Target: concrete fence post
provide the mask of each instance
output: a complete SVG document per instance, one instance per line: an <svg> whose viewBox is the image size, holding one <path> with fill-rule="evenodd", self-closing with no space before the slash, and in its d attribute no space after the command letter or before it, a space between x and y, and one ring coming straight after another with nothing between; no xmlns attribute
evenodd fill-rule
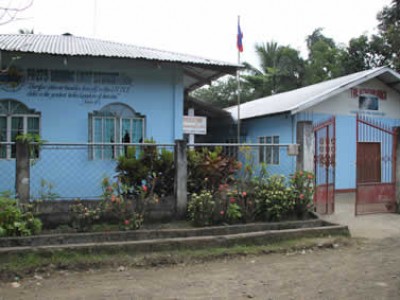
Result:
<svg viewBox="0 0 400 300"><path fill-rule="evenodd" d="M400 127L396 127L395 129L396 135L394 138L395 145L395 149L396 153L395 152L396 161L392 163L395 163L395 171L396 169L395 176L395 191L397 206L397 212L400 213Z"/></svg>
<svg viewBox="0 0 400 300"><path fill-rule="evenodd" d="M175 165L175 179L174 184L175 206L175 214L177 218L184 218L186 214L187 204L187 182L188 178L187 161L187 144L185 140L175 140L175 149L174 153L175 161L174 159Z"/></svg>
<svg viewBox="0 0 400 300"><path fill-rule="evenodd" d="M16 141L16 179L15 183L16 193L17 198L19 199L21 203L28 203L30 196L30 170L29 147L29 143L25 141Z"/></svg>
<svg viewBox="0 0 400 300"><path fill-rule="evenodd" d="M314 139L313 126L311 121L299 121L296 125L296 142L299 146L299 155L297 156L296 169L298 171L303 171L314 172Z"/></svg>

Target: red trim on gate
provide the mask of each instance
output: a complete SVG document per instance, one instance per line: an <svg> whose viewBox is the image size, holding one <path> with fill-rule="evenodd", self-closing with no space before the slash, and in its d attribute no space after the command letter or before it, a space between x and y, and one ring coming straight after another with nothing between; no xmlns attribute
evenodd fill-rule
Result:
<svg viewBox="0 0 400 300"><path fill-rule="evenodd" d="M359 116L357 113L357 118L358 122L362 123L379 130L392 135L395 135L395 130L392 130L392 131L378 126L365 120L359 118Z"/></svg>
<svg viewBox="0 0 400 300"><path fill-rule="evenodd" d="M397 128L394 128L393 132L392 143L392 159L393 157L392 166L392 181L395 185L396 183L396 173L397 155Z"/></svg>
<svg viewBox="0 0 400 300"><path fill-rule="evenodd" d="M338 194L351 193L355 193L356 191L356 189L335 189L335 193Z"/></svg>
<svg viewBox="0 0 400 300"><path fill-rule="evenodd" d="M354 213L356 217L357 215L357 208L359 195L358 186L359 179L358 170L358 151L359 133L359 114L357 114L356 117L356 161L355 165L356 179L356 191L355 196Z"/></svg>
<svg viewBox="0 0 400 300"><path fill-rule="evenodd" d="M320 123L316 123L313 127L315 141L314 146L314 166L315 180L314 207L317 212L323 214L333 214L335 207L334 199L335 192L334 188L335 180L335 166L336 140L335 117L334 116ZM324 141L325 144L321 152L320 143L320 139ZM332 174L330 178L330 170Z"/></svg>
<svg viewBox="0 0 400 300"><path fill-rule="evenodd" d="M317 123L313 128L314 132L319 130L332 124L335 124L335 117L332 117L327 120L321 123Z"/></svg>
<svg viewBox="0 0 400 300"><path fill-rule="evenodd" d="M356 118L356 189L355 215L374 213L395 212L397 203L395 188L396 182L397 134L396 128L391 130L389 126L377 121L370 120L364 116L359 116L357 113ZM369 127L383 132L379 136L381 140L381 147L387 147L384 149L389 150L391 147L391 159L384 160L385 156L381 155L380 159L384 162L393 164L386 169L391 171L391 182L372 182L360 183L358 168L360 163L358 155L359 143L366 139L370 138L369 133ZM388 144L390 140L387 135L391 135L392 146ZM360 124L367 125L361 127Z"/></svg>

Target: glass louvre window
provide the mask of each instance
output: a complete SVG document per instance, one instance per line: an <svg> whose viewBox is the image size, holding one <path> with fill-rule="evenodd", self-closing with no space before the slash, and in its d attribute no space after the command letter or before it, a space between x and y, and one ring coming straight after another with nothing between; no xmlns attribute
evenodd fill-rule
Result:
<svg viewBox="0 0 400 300"><path fill-rule="evenodd" d="M126 105L121 103L114 103L106 106L99 111L94 112L90 117L90 127L89 129L92 142L97 143L139 143L143 142L144 132L144 117L136 113L133 109ZM127 147L120 147L113 145L97 145L93 147L92 156L93 159L114 159L124 154Z"/></svg>
<svg viewBox="0 0 400 300"><path fill-rule="evenodd" d="M8 143L15 142L18 135L23 134L39 134L40 130L40 114L29 108L20 102L15 100L0 100L0 142L4 142ZM0 159L6 159L15 158L16 153L16 149L15 145L8 145L0 144ZM35 158L39 157L38 148L35 152Z"/></svg>
<svg viewBox="0 0 400 300"><path fill-rule="evenodd" d="M23 122L24 124L24 118L22 117L11 117L11 142L15 142L17 136L24 133ZM15 143L12 147L11 157L15 159L16 149Z"/></svg>
<svg viewBox="0 0 400 300"><path fill-rule="evenodd" d="M115 135L116 137L115 130L115 118L107 117L102 118L100 117L94 117L94 143L116 143ZM115 153L113 145L103 145L101 146L96 146L95 150L94 159L108 159L115 158Z"/></svg>
<svg viewBox="0 0 400 300"><path fill-rule="evenodd" d="M272 164L279 164L279 146L272 146ZM279 136L274 136L273 139L273 144L279 144Z"/></svg>
<svg viewBox="0 0 400 300"><path fill-rule="evenodd" d="M7 142L7 118L5 117L0 117L0 160L6 158L7 150L7 149L6 145L2 144L1 143Z"/></svg>
<svg viewBox="0 0 400 300"><path fill-rule="evenodd" d="M28 117L26 118L27 122L27 133L30 134L35 135L39 135L39 118L35 117ZM34 153L34 158L38 158L39 156L39 146L35 146Z"/></svg>
<svg viewBox="0 0 400 300"><path fill-rule="evenodd" d="M259 137L259 143L262 144L268 144L268 145L260 147L259 156L259 162L261 163L272 164L276 165L279 164L279 146L274 146L274 144L279 145L279 136L267 136L263 137Z"/></svg>
<svg viewBox="0 0 400 300"><path fill-rule="evenodd" d="M265 162L265 146L260 146L259 155L259 161L260 163ZM263 144L265 143L265 139L264 137L260 137L259 140L259 144Z"/></svg>
<svg viewBox="0 0 400 300"><path fill-rule="evenodd" d="M123 118L122 121L121 131L122 143L141 143L143 140L143 119L137 118L130 118L132 119Z"/></svg>

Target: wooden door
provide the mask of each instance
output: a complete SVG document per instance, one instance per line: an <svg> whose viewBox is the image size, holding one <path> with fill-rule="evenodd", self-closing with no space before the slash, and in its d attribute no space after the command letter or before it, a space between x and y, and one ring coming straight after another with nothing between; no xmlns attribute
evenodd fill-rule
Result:
<svg viewBox="0 0 400 300"><path fill-rule="evenodd" d="M370 142L359 142L357 149L357 179L358 183L381 182L381 147L380 143Z"/></svg>

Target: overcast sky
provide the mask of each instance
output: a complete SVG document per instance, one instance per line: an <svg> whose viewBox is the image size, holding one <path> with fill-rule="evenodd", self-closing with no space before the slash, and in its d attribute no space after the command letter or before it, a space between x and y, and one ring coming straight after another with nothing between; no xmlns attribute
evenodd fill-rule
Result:
<svg viewBox="0 0 400 300"><path fill-rule="evenodd" d="M0 33L17 33L19 28L34 29L35 33L48 34L60 34L68 32L78 36L94 37L114 41L202 56L237 63L236 37L237 31L237 16L241 15L241 26L244 36L244 51L241 56L241 60L257 65L258 61L254 51L254 44L273 40L283 45L290 45L305 54L305 37L318 27L324 28L323 33L338 42L346 44L350 38L359 36L364 33L371 34L375 32L377 24L376 15L384 6L390 4L391 0L227 0L202 0L198 1L186 0L34 0L33 6L19 15L20 20L0 26ZM13 3L19 2L23 5L31 0L13 0ZM2 7L11 0L0 0Z"/></svg>

